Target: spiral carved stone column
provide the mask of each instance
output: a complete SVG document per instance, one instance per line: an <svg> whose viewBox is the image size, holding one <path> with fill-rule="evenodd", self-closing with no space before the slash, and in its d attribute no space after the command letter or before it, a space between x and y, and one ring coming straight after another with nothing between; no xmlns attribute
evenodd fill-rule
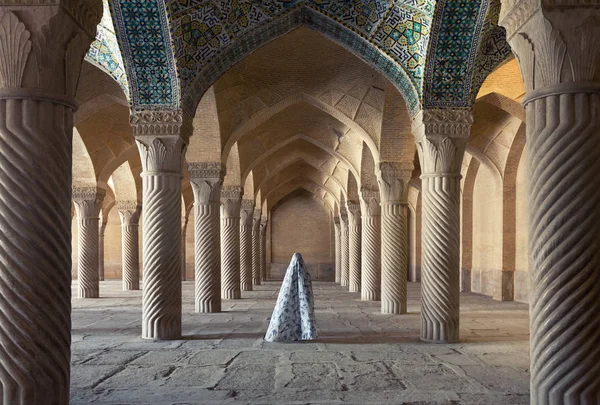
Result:
<svg viewBox="0 0 600 405"><path fill-rule="evenodd" d="M361 292L361 210L360 203L348 201L347 206L348 214L349 246L349 292Z"/></svg>
<svg viewBox="0 0 600 405"><path fill-rule="evenodd" d="M0 171L0 265L0 369L1 403L7 405L65 405L69 404L71 323L71 238L72 140L74 98L83 58L95 34L102 12L102 1L61 2L49 7L38 3L12 2L15 6L3 5L0 23ZM98 242L98 224L96 220L96 246ZM97 281L99 269L96 262L95 277Z"/></svg>
<svg viewBox="0 0 600 405"><path fill-rule="evenodd" d="M252 291L252 239L253 227L254 201L252 200L243 199L241 204L240 217L240 284L241 291Z"/></svg>
<svg viewBox="0 0 600 405"><path fill-rule="evenodd" d="M73 187L73 199L77 213L78 227L78 298L99 298L99 214L101 209L105 191L94 187Z"/></svg>
<svg viewBox="0 0 600 405"><path fill-rule="evenodd" d="M181 281L187 281L187 268L186 247L186 242L187 226L188 220L187 216L184 217L185 213L182 212L181 240Z"/></svg>
<svg viewBox="0 0 600 405"><path fill-rule="evenodd" d="M98 273L99 277L99 281L105 281L105 274L104 267L105 255L104 251L105 243L104 239L106 226L107 226L107 222L102 221L99 230L99 269Z"/></svg>
<svg viewBox="0 0 600 405"><path fill-rule="evenodd" d="M340 225L341 253L341 285L345 287L349 287L349 233L348 218L346 209L343 205L341 208L340 221Z"/></svg>
<svg viewBox="0 0 600 405"><path fill-rule="evenodd" d="M224 170L220 163L189 163L188 169L194 194L195 236L195 311L202 313L212 313L221 311L221 258L220 201Z"/></svg>
<svg viewBox="0 0 600 405"><path fill-rule="evenodd" d="M253 222L252 245L252 281L253 285L261 285L261 281L260 246L261 242L260 237L261 211L260 209L255 209L254 212Z"/></svg>
<svg viewBox="0 0 600 405"><path fill-rule="evenodd" d="M240 215L242 188L238 186L224 186L221 193L221 280L222 284L221 289L221 295L222 299L241 299L240 276Z"/></svg>
<svg viewBox="0 0 600 405"><path fill-rule="evenodd" d="M525 104L527 120L530 273L531 405L590 405L600 403L600 238L600 100L600 83L595 80L595 68L600 50L600 34L598 2L571 2L569 8L557 9L544 4L530 10L515 2L505 3L500 21L506 28L509 42L518 57L526 88Z"/></svg>
<svg viewBox="0 0 600 405"><path fill-rule="evenodd" d="M335 246L335 282L339 284L341 281L341 269L342 265L341 260L341 238L340 219L337 215L334 219Z"/></svg>
<svg viewBox="0 0 600 405"><path fill-rule="evenodd" d="M139 268L139 220L140 208L137 201L121 201L116 204L121 219L122 231L122 286L124 291L129 290L139 290L140 269Z"/></svg>
<svg viewBox="0 0 600 405"><path fill-rule="evenodd" d="M368 301L376 301L380 300L381 292L381 213L379 201L379 192L374 190L361 190L361 197L362 230L361 239L361 265L362 271L361 294L361 299Z"/></svg>
<svg viewBox="0 0 600 405"><path fill-rule="evenodd" d="M188 138L189 130L184 127L182 113L178 111L134 111L131 116L131 121L141 157L143 168L142 176L143 186L142 216L143 224L143 257L144 283L142 305L142 337L149 339L175 339L181 337L181 195L182 163Z"/></svg>
<svg viewBox="0 0 600 405"><path fill-rule="evenodd" d="M260 226L260 231L261 235L260 236L261 240L260 245L260 253L261 279L263 282L267 280L267 275L266 252L267 228L268 217L262 215Z"/></svg>
<svg viewBox="0 0 600 405"><path fill-rule="evenodd" d="M415 119L413 130L415 134L422 170L423 231L422 238L422 287L421 340L435 342L455 342L459 340L460 256L460 169L473 118L471 111L458 109L433 109L422 111Z"/></svg>
<svg viewBox="0 0 600 405"><path fill-rule="evenodd" d="M410 179L412 170L399 168L389 163L383 162L380 167L379 180L381 197L382 221L382 252L381 313L386 314L405 314L407 310L408 232L407 227L407 189L406 185Z"/></svg>

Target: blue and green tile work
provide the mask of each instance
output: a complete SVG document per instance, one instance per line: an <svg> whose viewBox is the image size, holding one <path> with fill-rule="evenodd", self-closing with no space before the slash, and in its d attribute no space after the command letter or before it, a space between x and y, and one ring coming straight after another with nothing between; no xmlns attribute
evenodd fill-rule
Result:
<svg viewBox="0 0 600 405"><path fill-rule="evenodd" d="M102 70L107 73L121 86L127 97L129 97L129 88L124 66L108 6L107 0L103 0L104 8L103 17L97 28L96 38L92 43L85 59Z"/></svg>
<svg viewBox="0 0 600 405"><path fill-rule="evenodd" d="M257 48L301 25L307 26L334 40L362 58L389 78L403 94L412 113L416 113L421 107L469 106L479 81L506 56L507 48L494 14L495 0L213 0L110 0L123 56L128 62L127 68L134 108L176 108L182 106L192 111L204 91L230 67Z"/></svg>

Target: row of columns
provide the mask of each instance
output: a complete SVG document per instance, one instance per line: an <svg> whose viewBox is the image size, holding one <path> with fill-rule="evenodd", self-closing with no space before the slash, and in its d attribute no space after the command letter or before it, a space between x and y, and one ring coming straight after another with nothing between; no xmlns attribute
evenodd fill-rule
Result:
<svg viewBox="0 0 600 405"><path fill-rule="evenodd" d="M549 2L505 0L500 18L510 43L517 54L526 85L527 136L529 167L531 302L531 404L597 404L599 399L600 335L600 226L600 166L600 88L594 73L599 50L598 8L589 6L596 1ZM39 9L36 5L18 6L18 17L4 6L0 22L11 39L0 55L6 62L0 70L1 177L8 180L0 183L0 256L0 311L8 321L0 323L0 376L4 404L45 404L50 397L55 404L69 403L71 305L70 300L70 226L72 139L74 97L82 60L91 42L102 13L102 2L84 0ZM132 111L131 120L143 163L143 258L145 285L143 296L142 333L145 338L168 339L181 337L181 170L188 132L178 111ZM423 170L423 258L422 339L438 342L458 339L459 170L472 119L469 111L451 110L426 110L416 119L414 131ZM82 297L97 294L98 260L98 191L76 202L83 246L78 292ZM221 221L221 252L239 251L239 217L241 190L224 190ZM221 253L222 292L239 297L239 277L232 286L229 282L230 271L239 269L239 260ZM340 214L341 284L349 284L348 248L351 238ZM388 220L382 220L382 243L389 246L391 239ZM30 38L36 41L38 57L31 57Z"/></svg>

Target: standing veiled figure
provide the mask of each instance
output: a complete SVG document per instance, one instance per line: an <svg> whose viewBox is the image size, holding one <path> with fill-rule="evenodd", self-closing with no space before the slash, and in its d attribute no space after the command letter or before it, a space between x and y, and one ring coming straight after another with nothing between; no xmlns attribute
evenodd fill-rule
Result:
<svg viewBox="0 0 600 405"><path fill-rule="evenodd" d="M317 338L316 325L314 317L314 303L311 280L309 275L305 268L302 256L298 253L294 253L285 275L279 294L276 305L271 318L268 330L265 336L265 340L270 342L283 341L312 340Z"/></svg>

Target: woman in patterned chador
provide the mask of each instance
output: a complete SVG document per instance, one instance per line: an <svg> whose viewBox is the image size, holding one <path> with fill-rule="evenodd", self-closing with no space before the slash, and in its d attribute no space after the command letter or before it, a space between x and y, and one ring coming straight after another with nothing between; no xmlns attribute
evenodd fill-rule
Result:
<svg viewBox="0 0 600 405"><path fill-rule="evenodd" d="M286 272L265 338L266 341L273 342L308 340L317 339L316 324L314 317L314 301L310 277L305 268L302 256L298 252L294 254Z"/></svg>

